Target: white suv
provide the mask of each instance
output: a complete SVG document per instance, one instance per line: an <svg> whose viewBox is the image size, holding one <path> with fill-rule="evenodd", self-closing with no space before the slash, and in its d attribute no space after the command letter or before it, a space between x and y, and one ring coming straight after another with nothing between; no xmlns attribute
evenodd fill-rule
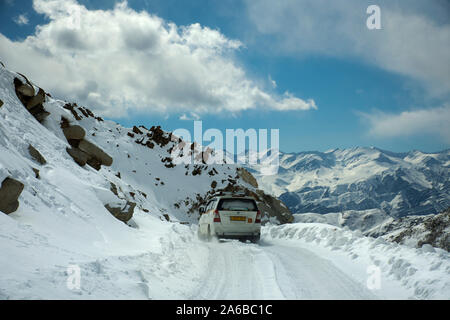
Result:
<svg viewBox="0 0 450 320"><path fill-rule="evenodd" d="M261 222L261 213L258 209L256 202L254 198L235 194L224 194L211 198L205 207L200 208L200 212L201 216L199 222L198 234L201 239L205 238L209 240L213 236L220 238L238 239L242 241L249 240L254 243L258 242L260 238Z"/></svg>

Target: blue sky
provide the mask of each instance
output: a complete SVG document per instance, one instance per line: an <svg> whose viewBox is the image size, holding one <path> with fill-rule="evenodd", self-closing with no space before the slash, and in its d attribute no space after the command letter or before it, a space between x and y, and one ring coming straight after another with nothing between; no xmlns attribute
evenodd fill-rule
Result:
<svg viewBox="0 0 450 320"><path fill-rule="evenodd" d="M84 7L81 22L88 11L93 18L96 12L118 10L114 1L60 1L61 7L46 7L46 0L31 1L3 0L0 5L0 32L3 37L0 59L11 69L28 75L37 83L58 97L72 99L126 126L141 124L146 126L159 125L168 130L179 128L193 129L193 121L184 119L202 119L204 129L211 128L273 128L280 129L280 149L287 152L369 146L400 152L416 149L429 152L450 148L449 124L450 73L448 53L450 49L449 5L444 1L380 1L382 30L368 30L365 24L367 17L365 1L335 1L325 6L320 1L223 1L129 0L126 7L120 9L122 15L129 15L131 24L138 24L135 12L147 11L151 16L144 21L153 23L151 19L160 19L165 29L156 35L156 42L165 39L168 23L174 23L183 37L183 28L198 23L200 28L190 28L202 37L201 44L195 43L191 48L213 44L221 49L209 47L199 53L210 64L198 78L214 84L205 88L212 93L204 96L188 77L199 69L185 70L180 58L190 62L192 57L176 56L171 60L140 45L149 39L144 35L137 41L135 50L150 52L147 57L139 51L135 57L144 57L137 67L139 75L131 72L111 84L99 77L93 82L79 74L75 80L63 88L68 62L83 65L89 42L83 43L83 32L89 32L89 37L100 29L102 20L89 31L83 26L79 33L68 33L57 23L63 19L57 12L71 9L64 2ZM147 99L133 98L140 93L129 89L107 101L96 97L109 97L121 90L120 79L134 80L145 89L147 71L150 81L156 81L158 90L148 93ZM46 77L27 61L34 57L44 59L42 45L53 55L67 55L58 67L50 60ZM115 73L100 63L109 57L99 50L98 57L90 58L99 60L97 73ZM147 65L147 58L171 64L162 75L155 70L162 62ZM127 73L126 64L135 52L125 51L120 57L130 57L119 72ZM164 49L171 50L192 40L187 39ZM179 78L175 89L170 86L172 74ZM60 81L48 80L49 74L61 77ZM232 92L247 85L250 91ZM36 31L37 25L49 27L41 32ZM248 100L246 92L258 92ZM114 54L121 46L112 43ZM223 75L213 73L229 67ZM218 97L214 92L231 91ZM80 48L67 41L80 42ZM133 38L133 31L126 37ZM42 44L38 51L36 43ZM114 61L123 61L114 56Z"/></svg>

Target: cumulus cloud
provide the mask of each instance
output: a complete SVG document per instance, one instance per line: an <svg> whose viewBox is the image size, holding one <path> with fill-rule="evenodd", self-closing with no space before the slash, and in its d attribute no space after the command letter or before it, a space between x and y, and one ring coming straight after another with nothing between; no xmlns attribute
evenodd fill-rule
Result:
<svg viewBox="0 0 450 320"><path fill-rule="evenodd" d="M369 123L369 134L373 136L383 138L402 137L427 134L430 134L438 137L447 143L450 143L450 105L446 105L441 107L428 109L406 111L396 114L377 112L371 114L365 113L360 113L361 117Z"/></svg>
<svg viewBox="0 0 450 320"><path fill-rule="evenodd" d="M381 30L369 30L366 26L366 21L369 16L366 12L367 7L374 3L368 0L286 0L282 1L262 0L256 1L246 0L250 22L257 30L255 37L260 41L269 41L264 48L279 51L283 54L298 56L312 54L319 54L327 56L358 58L389 71L401 74L421 82L432 96L442 96L450 93L450 65L448 55L450 48L450 5L447 1L397 0L379 0L375 3L381 7Z"/></svg>
<svg viewBox="0 0 450 320"><path fill-rule="evenodd" d="M304 100L291 95L277 95L259 86L259 82L248 77L245 71L235 60L233 53L244 46L240 41L230 39L221 33L196 23L185 26L177 26L145 11L138 12L128 7L126 2L119 3L112 10L89 10L74 0L33 0L34 10L49 17L49 23L36 27L36 32L22 41L13 41L0 34L0 54L10 68L24 73L55 96L77 101L99 111L106 116L118 117L125 116L129 110L135 112L186 113L199 115L206 113L237 113L243 110L259 108L274 110L305 110L317 108L313 100Z"/></svg>
<svg viewBox="0 0 450 320"><path fill-rule="evenodd" d="M26 15L24 14L22 14L20 15L15 18L14 17L14 22L19 25L26 25L30 22L29 21Z"/></svg>

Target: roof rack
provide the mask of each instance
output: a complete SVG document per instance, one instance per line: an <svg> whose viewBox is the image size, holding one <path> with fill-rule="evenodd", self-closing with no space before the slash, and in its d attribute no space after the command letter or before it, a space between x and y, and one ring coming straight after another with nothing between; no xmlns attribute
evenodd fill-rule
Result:
<svg viewBox="0 0 450 320"><path fill-rule="evenodd" d="M245 197L246 195L245 193L241 191L242 192L228 192L220 191L213 194L212 197L219 196L223 196L240 197Z"/></svg>

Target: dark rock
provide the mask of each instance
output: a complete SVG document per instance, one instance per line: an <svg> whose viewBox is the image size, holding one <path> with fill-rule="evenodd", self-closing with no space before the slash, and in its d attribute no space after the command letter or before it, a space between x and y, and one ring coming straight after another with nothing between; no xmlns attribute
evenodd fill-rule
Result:
<svg viewBox="0 0 450 320"><path fill-rule="evenodd" d="M146 136L152 137L150 138L161 147L163 147L168 144L171 140L171 134L168 135L162 130L160 126L152 126L149 131L151 132Z"/></svg>
<svg viewBox="0 0 450 320"><path fill-rule="evenodd" d="M45 92L41 88L35 97L35 92L34 88L27 78L22 75L26 80L26 83L24 83L18 78L14 78L14 82L15 90L17 96L21 102L29 111L36 119L38 122L42 122L50 114L44 108L42 103L45 101Z"/></svg>
<svg viewBox="0 0 450 320"><path fill-rule="evenodd" d="M3 213L9 214L16 211L19 206L19 202L18 199L24 187L23 183L16 180L8 177L2 183L0 190L0 211L5 212Z"/></svg>
<svg viewBox="0 0 450 320"><path fill-rule="evenodd" d="M118 196L118 192L117 187L114 183L110 182L110 190L114 195Z"/></svg>
<svg viewBox="0 0 450 320"><path fill-rule="evenodd" d="M79 109L86 118L90 117L94 117L94 115L89 109L82 107L78 107L78 111Z"/></svg>
<svg viewBox="0 0 450 320"><path fill-rule="evenodd" d="M44 165L47 163L45 158L41 155L39 151L36 149L30 144L28 148L29 153L39 164Z"/></svg>
<svg viewBox="0 0 450 320"><path fill-rule="evenodd" d="M60 127L63 129L68 127L70 126L70 122L69 121L66 117L62 116L61 119L60 123Z"/></svg>
<svg viewBox="0 0 450 320"><path fill-rule="evenodd" d="M70 145L74 148L77 148L77 150L79 145L81 141L82 140L75 139L69 139L67 140Z"/></svg>
<svg viewBox="0 0 450 320"><path fill-rule="evenodd" d="M140 129L135 126L134 125L132 130L135 134L139 134L142 135L143 133Z"/></svg>
<svg viewBox="0 0 450 320"><path fill-rule="evenodd" d="M34 116L38 122L42 123L50 114L49 112L45 111L41 112L40 112L34 115Z"/></svg>
<svg viewBox="0 0 450 320"><path fill-rule="evenodd" d="M121 207L116 207L116 204L112 205L106 204L105 207L114 217L121 221L125 222L129 221L132 217L134 212L134 208L136 207L136 203L128 201L127 201L125 206L123 208Z"/></svg>
<svg viewBox="0 0 450 320"><path fill-rule="evenodd" d="M0 98L0 107L2 107L4 103L3 102Z"/></svg>
<svg viewBox="0 0 450 320"><path fill-rule="evenodd" d="M283 202L276 198L263 192L263 191L258 189L253 196L261 201L257 201L259 209L260 209L263 215L270 217L276 217L278 221L282 224L291 223L295 220L290 210L285 206Z"/></svg>
<svg viewBox="0 0 450 320"><path fill-rule="evenodd" d="M70 111L76 120L78 120L78 121L82 119L75 110L75 108L76 104L69 104L69 103L65 105L62 107Z"/></svg>
<svg viewBox="0 0 450 320"><path fill-rule="evenodd" d="M71 156L78 165L83 166L86 164L89 158L89 157L86 153L81 150L77 148L66 148L67 153Z"/></svg>
<svg viewBox="0 0 450 320"><path fill-rule="evenodd" d="M85 131L81 126L77 125L73 125L71 126L65 127L62 129L65 136L67 140L71 139L78 140L82 140L85 136L86 132Z"/></svg>
<svg viewBox="0 0 450 320"><path fill-rule="evenodd" d="M238 174L241 179L245 182L251 185L252 187L257 188L258 188L258 184L256 179L255 179L251 173L244 168L238 168L237 171Z"/></svg>
<svg viewBox="0 0 450 320"><path fill-rule="evenodd" d="M92 143L86 140L81 140L79 145L79 149L80 149L91 156L92 157L96 159L103 165L107 166L111 166L113 161L113 159L101 149Z"/></svg>
<svg viewBox="0 0 450 320"><path fill-rule="evenodd" d="M101 162L99 159L92 157L90 157L87 162L88 166L89 165L96 170L99 171L101 168L102 163Z"/></svg>
<svg viewBox="0 0 450 320"><path fill-rule="evenodd" d="M28 83L24 83L19 79L18 78L14 78L15 91L19 98L26 97L30 98L33 97L34 97L35 93L34 87L30 84ZM20 100L23 102L21 98Z"/></svg>
<svg viewBox="0 0 450 320"><path fill-rule="evenodd" d="M26 105L26 108L29 110L33 108L38 105L43 104L45 100L45 92L43 89L39 88L38 94L35 96L34 96L29 100L28 101Z"/></svg>
<svg viewBox="0 0 450 320"><path fill-rule="evenodd" d="M35 177L38 179L40 179L40 171L38 169L34 168L32 168L33 172L35 173Z"/></svg>

